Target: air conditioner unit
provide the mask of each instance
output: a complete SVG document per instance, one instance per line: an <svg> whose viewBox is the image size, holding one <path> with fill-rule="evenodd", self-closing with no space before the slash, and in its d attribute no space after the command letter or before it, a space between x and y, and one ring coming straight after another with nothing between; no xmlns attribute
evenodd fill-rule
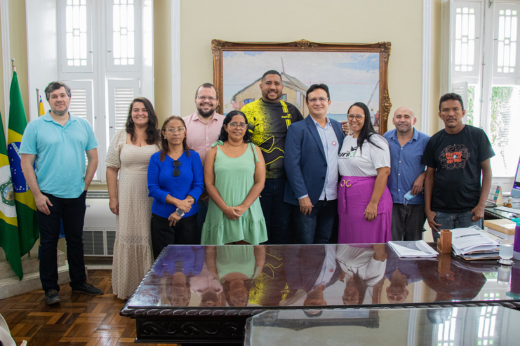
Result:
<svg viewBox="0 0 520 346"><path fill-rule="evenodd" d="M109 207L109 202L108 191L88 191L86 201L86 209L84 226L83 231L84 256L96 256L111 257L113 253L114 244L116 232L116 217L111 211Z"/></svg>

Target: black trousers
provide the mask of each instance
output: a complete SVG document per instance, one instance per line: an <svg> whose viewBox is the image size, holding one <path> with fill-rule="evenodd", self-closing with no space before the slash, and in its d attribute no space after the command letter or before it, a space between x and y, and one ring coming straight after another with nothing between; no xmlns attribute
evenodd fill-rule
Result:
<svg viewBox="0 0 520 346"><path fill-rule="evenodd" d="M200 245L200 237L197 225L197 214L182 218L177 222L175 226L170 226L168 219L152 213L151 224L152 248L155 261L163 249L163 248L170 244L185 245Z"/></svg>
<svg viewBox="0 0 520 346"><path fill-rule="evenodd" d="M422 239L422 234L426 219L426 217L423 204L419 205L407 205L395 203L394 202L392 212L392 222L391 229L393 241L413 241Z"/></svg>
<svg viewBox="0 0 520 346"><path fill-rule="evenodd" d="M38 210L38 218L40 233L40 278L43 290L46 291L53 289L59 291L57 263L57 247L60 230L60 224L62 219L67 247L67 257L69 265L70 287L76 287L82 285L86 280L83 245L83 229L86 206L85 203L86 195L86 191L76 198L60 198L46 193L42 193L49 198L52 206L48 206L50 214L46 215Z"/></svg>

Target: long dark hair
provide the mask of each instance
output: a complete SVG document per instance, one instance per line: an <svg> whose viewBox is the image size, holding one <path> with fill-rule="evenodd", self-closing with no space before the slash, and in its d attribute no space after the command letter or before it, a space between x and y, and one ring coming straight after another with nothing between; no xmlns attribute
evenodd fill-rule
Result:
<svg viewBox="0 0 520 346"><path fill-rule="evenodd" d="M186 126L184 121L181 117L177 116L169 116L164 122L161 129L161 150L160 157L159 157L161 162L164 161L169 151L169 144L165 136L164 137L164 133L166 130L166 126L170 121L175 120L180 120L185 128L186 128ZM185 136L182 143L184 152L185 152L188 157L190 157L190 153L189 150L191 150L188 146L186 141L187 135L187 129L186 129Z"/></svg>
<svg viewBox="0 0 520 346"><path fill-rule="evenodd" d="M370 112L368 108L364 103L360 102L356 102L348 108L347 114L349 114L352 107L356 106L362 109L364 113L365 117L364 123L359 135L357 139L357 146L362 154L362 144L366 141L380 149L383 149L371 140L372 135L379 135L374 129L371 121Z"/></svg>
<svg viewBox="0 0 520 346"><path fill-rule="evenodd" d="M224 125L228 126L228 125L231 121L231 120L235 115L239 115L243 116L245 121L246 127L246 131L244 135L243 140L246 144L251 142L251 133L248 128L248 121L246 115L242 112L237 110L233 110L227 114L223 122L223 124L218 140L220 140L224 142L228 140L228 134L225 129Z"/></svg>
<svg viewBox="0 0 520 346"><path fill-rule="evenodd" d="M148 115L148 126L145 132L147 137L145 142L150 145L158 143L160 139L158 127L158 119L156 115L152 104L147 98L143 97L137 97L132 100L130 105L126 122L125 127L126 132L131 135L131 140L133 143L136 139L135 134L135 125L133 121L131 116L134 103L139 102L143 103L147 111Z"/></svg>

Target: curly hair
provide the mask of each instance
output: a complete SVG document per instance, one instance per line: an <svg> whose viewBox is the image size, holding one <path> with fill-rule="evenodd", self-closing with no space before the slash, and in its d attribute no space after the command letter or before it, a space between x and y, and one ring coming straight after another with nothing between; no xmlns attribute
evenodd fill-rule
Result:
<svg viewBox="0 0 520 346"><path fill-rule="evenodd" d="M132 119L132 111L134 103L139 102L143 103L147 111L148 115L148 124L147 128L145 132L147 137L145 142L150 145L156 144L160 141L160 137L158 127L158 119L156 115L152 104L147 98L143 97L137 97L132 100L129 107L127 119L125 125L125 131L131 135L131 140L133 143L136 139L135 132L135 125Z"/></svg>

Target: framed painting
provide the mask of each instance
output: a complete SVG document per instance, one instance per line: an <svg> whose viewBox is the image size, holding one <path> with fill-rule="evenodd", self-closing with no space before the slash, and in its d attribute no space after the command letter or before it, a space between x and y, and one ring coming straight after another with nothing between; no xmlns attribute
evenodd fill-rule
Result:
<svg viewBox="0 0 520 346"><path fill-rule="evenodd" d="M219 113L226 114L233 110L240 110L244 105L261 97L261 92L259 86L263 73L269 70L278 70L281 74L284 87L282 99L295 105L305 117L309 114L305 100L306 92L312 84L323 83L329 86L332 103L328 111L330 118L340 121L347 120L347 110L353 103L361 101L368 105L372 123L377 131L382 134L386 132L391 103L388 90L388 63L391 50L391 42L382 42L371 44L318 43L305 40L283 43L230 42L214 39L211 45L214 67L214 84L219 94Z"/></svg>

